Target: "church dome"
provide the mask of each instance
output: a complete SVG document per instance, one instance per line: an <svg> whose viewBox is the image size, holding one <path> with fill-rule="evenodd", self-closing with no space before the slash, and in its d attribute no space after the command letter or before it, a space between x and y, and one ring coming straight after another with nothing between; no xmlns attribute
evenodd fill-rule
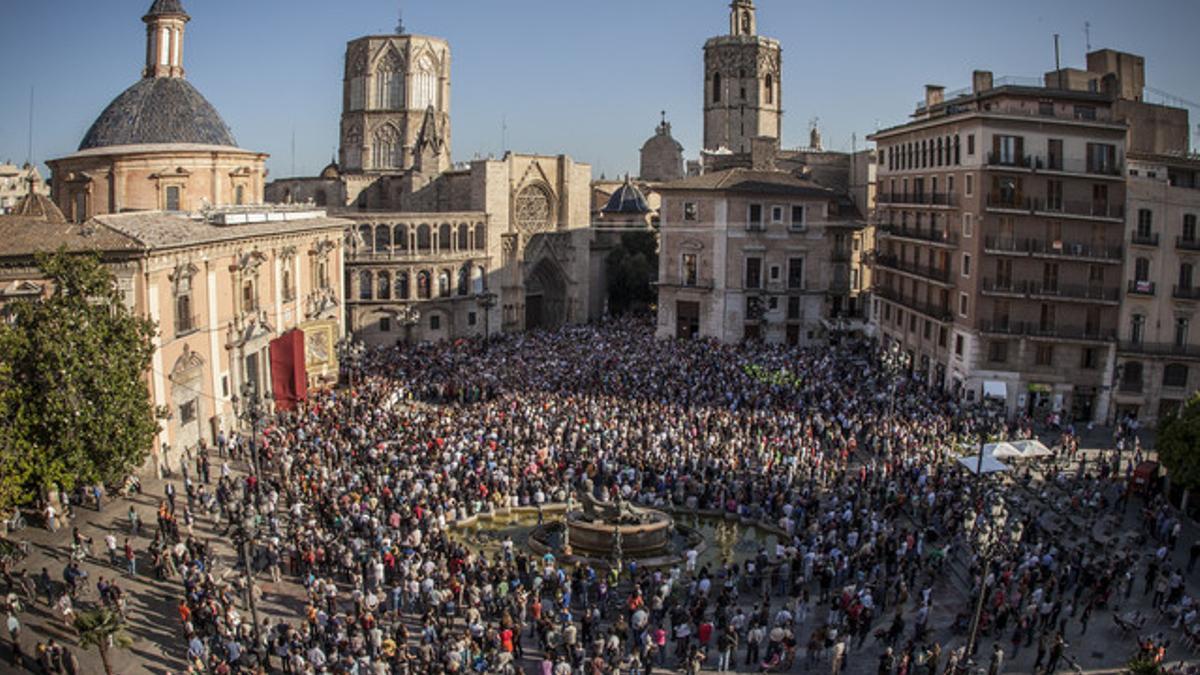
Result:
<svg viewBox="0 0 1200 675"><path fill-rule="evenodd" d="M625 183L613 193L607 204L600 212L606 214L645 214L651 211L644 194L627 178Z"/></svg>
<svg viewBox="0 0 1200 675"><path fill-rule="evenodd" d="M67 222L65 216L54 202L48 197L31 190L29 193L22 197L16 204L11 215L43 220L48 223L60 224Z"/></svg>
<svg viewBox="0 0 1200 675"><path fill-rule="evenodd" d="M233 135L214 107L187 80L177 77L148 77L139 81L113 100L91 127L79 147L79 151L114 146L153 144L197 144L218 146L237 147Z"/></svg>
<svg viewBox="0 0 1200 675"><path fill-rule="evenodd" d="M340 170L335 160L326 166L320 173L320 178L325 179L338 179L340 176Z"/></svg>

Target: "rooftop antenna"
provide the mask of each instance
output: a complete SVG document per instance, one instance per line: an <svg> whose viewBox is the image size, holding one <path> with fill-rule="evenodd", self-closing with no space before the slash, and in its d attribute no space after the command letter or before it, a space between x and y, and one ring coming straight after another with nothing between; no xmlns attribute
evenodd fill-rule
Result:
<svg viewBox="0 0 1200 675"><path fill-rule="evenodd" d="M295 178L296 174L296 133L294 125L293 127L291 141L291 176Z"/></svg>
<svg viewBox="0 0 1200 675"><path fill-rule="evenodd" d="M1060 35L1056 32L1053 37L1054 43L1055 69L1058 90L1062 88L1062 75L1060 63Z"/></svg>
<svg viewBox="0 0 1200 675"><path fill-rule="evenodd" d="M1084 25L1085 33L1085 40L1086 48L1087 52L1091 52L1092 46L1090 40L1090 22L1086 20Z"/></svg>
<svg viewBox="0 0 1200 675"><path fill-rule="evenodd" d="M507 150L507 127L506 114L502 114L501 144L500 153L502 158Z"/></svg>
<svg viewBox="0 0 1200 675"><path fill-rule="evenodd" d="M398 18L398 22L395 30L396 34L401 35L406 34L406 31L403 20L403 2L399 2Z"/></svg>
<svg viewBox="0 0 1200 675"><path fill-rule="evenodd" d="M26 164L32 166L33 142L34 104L35 85L31 85L30 90L29 108L28 129L28 142Z"/></svg>

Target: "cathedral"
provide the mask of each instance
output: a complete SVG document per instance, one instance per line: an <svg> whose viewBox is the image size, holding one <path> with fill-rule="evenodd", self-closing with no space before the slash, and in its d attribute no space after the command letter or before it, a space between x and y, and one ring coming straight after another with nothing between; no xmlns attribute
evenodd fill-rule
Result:
<svg viewBox="0 0 1200 675"><path fill-rule="evenodd" d="M557 326L596 319L604 309L592 282L598 267L592 252L591 168L564 155L550 156L513 153L456 166L451 164L451 48L444 39L407 33L401 25L396 34L361 37L346 47L339 157L316 177L277 180L266 187L267 200L282 203L310 202L330 208L356 224L348 234L346 258L349 330L374 345L458 338Z"/></svg>

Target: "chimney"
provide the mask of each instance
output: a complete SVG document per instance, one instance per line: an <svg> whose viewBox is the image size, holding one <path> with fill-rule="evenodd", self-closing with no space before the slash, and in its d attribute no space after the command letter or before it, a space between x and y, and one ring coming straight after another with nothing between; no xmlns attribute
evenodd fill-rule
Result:
<svg viewBox="0 0 1200 675"><path fill-rule="evenodd" d="M944 102L944 95L945 87L939 85L927 84L925 87L925 104L926 110Z"/></svg>
<svg viewBox="0 0 1200 675"><path fill-rule="evenodd" d="M979 94L988 91L993 88L993 74L991 71L975 70L972 77L972 89L974 94Z"/></svg>

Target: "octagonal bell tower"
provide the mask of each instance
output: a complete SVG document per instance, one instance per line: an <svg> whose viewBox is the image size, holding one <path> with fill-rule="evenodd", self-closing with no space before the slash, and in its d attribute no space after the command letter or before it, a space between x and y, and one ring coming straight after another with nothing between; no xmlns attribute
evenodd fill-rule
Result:
<svg viewBox="0 0 1200 675"><path fill-rule="evenodd" d="M736 153L750 152L750 139L761 137L780 139L782 118L781 91L781 49L779 41L757 35L756 9L753 0L733 0L730 6L730 30L728 35L711 38L705 43L704 130L704 149L714 151L723 148Z"/></svg>

